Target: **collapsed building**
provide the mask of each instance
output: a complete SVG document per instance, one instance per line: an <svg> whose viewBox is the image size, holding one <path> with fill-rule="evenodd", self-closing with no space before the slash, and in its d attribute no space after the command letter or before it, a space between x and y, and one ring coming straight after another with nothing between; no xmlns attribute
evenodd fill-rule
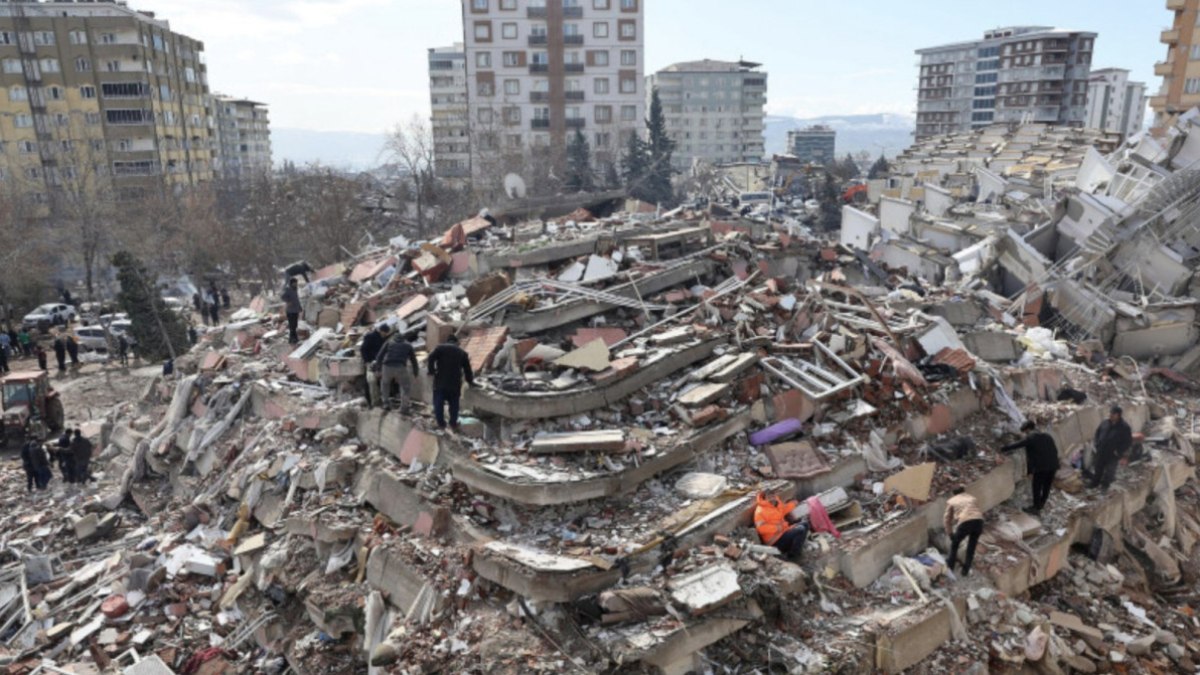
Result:
<svg viewBox="0 0 1200 675"><path fill-rule="evenodd" d="M1189 117L1168 147L1143 138L1118 147L1091 133L1042 127L989 130L913 148L866 209L847 208L840 242L827 241L790 219L743 220L681 209L663 214L636 202L606 218L582 208L553 221L470 218L430 241L395 240L318 271L303 289L302 343L288 346L277 297L257 297L133 400L120 402L92 432L104 448L98 489L57 489L32 504L9 491L0 601L0 659L11 672L668 672L1019 672L1092 672L1113 667L1191 671L1200 648L1200 624L1193 618L1200 498L1195 479L1195 383L1185 374L1190 346L1173 343L1175 323L1194 325L1188 274L1168 266L1131 277L1138 255L1177 257L1191 232L1181 222L1197 195L1188 181ZM477 385L465 391L459 432L438 431L422 405L410 415L365 407L358 340L381 322L413 336L420 358L455 334L471 361ZM1110 403L1121 403L1143 446L1107 493L1084 490L1080 477L1092 433ZM794 516L828 512L832 527L811 534L799 565L761 544L751 524L756 495L765 489L799 499ZM1049 507L1037 517L1026 514L1025 459L996 449L1031 417L1053 434L1064 461ZM989 513L973 576L959 580L946 570L942 509L953 487L964 486ZM413 394L428 403L428 382L421 378Z"/></svg>

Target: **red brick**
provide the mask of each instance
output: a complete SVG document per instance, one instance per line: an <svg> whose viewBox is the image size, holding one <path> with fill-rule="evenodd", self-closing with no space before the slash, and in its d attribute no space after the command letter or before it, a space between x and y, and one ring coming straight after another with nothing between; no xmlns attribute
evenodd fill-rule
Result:
<svg viewBox="0 0 1200 675"><path fill-rule="evenodd" d="M927 430L929 434L936 435L944 433L949 430L953 425L953 416L949 407L943 404L936 404L932 408L927 421Z"/></svg>
<svg viewBox="0 0 1200 675"><path fill-rule="evenodd" d="M508 327L503 326L474 330L461 346L469 355L472 368L476 372L480 372L490 367L495 354L505 342L508 334Z"/></svg>
<svg viewBox="0 0 1200 675"><path fill-rule="evenodd" d="M404 319L426 307L428 303L428 296L418 294L407 300L396 310L395 314L398 319Z"/></svg>
<svg viewBox="0 0 1200 675"><path fill-rule="evenodd" d="M698 428L705 426L713 422L727 417L727 411L721 406L714 404L701 409L692 415L690 421L691 426Z"/></svg>
<svg viewBox="0 0 1200 675"><path fill-rule="evenodd" d="M611 347L612 345L625 339L627 332L620 328L579 328L571 338L572 342L576 348L580 348L594 341L598 338L603 340L607 346Z"/></svg>
<svg viewBox="0 0 1200 675"><path fill-rule="evenodd" d="M414 533L421 536L438 536L445 532L450 522L450 514L447 509L438 507L430 511L422 511L418 516L416 521L413 526Z"/></svg>
<svg viewBox="0 0 1200 675"><path fill-rule="evenodd" d="M761 398L761 386L765 380L765 375L760 371L751 374L737 381L734 390L734 396L737 401L744 404L748 404Z"/></svg>
<svg viewBox="0 0 1200 675"><path fill-rule="evenodd" d="M593 381L597 384L606 384L614 382L627 376L633 372L638 367L638 361L636 357L624 357L610 362L610 367L593 376Z"/></svg>

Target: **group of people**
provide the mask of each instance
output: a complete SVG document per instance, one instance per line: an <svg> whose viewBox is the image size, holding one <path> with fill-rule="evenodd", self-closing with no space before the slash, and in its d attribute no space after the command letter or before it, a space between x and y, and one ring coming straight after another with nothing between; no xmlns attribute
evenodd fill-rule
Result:
<svg viewBox="0 0 1200 675"><path fill-rule="evenodd" d="M93 452L93 445L90 440L84 437L80 429L65 429L53 447L47 449L39 434L32 434L22 447L21 458L27 481L27 491L46 489L52 477L51 468L52 459L58 466L64 483L84 483L94 480L90 471L90 464Z"/></svg>
<svg viewBox="0 0 1200 675"><path fill-rule="evenodd" d="M34 357L38 359L40 369L46 370L46 363L47 355L44 349L33 337L28 330L22 327L19 331L10 326L5 330L0 332L0 374L5 374L11 372L11 361L21 357Z"/></svg>
<svg viewBox="0 0 1200 675"><path fill-rule="evenodd" d="M211 282L209 288L204 290L195 292L192 298L194 310L199 314L206 325L217 326L220 322L220 312L222 308L228 310L231 306L231 298L227 288L218 288L215 282Z"/></svg>
<svg viewBox="0 0 1200 675"><path fill-rule="evenodd" d="M984 530L985 514L976 498L959 485L947 501L943 516L943 525L949 540L947 567L965 577L970 573L978 541ZM1128 457L1137 440L1120 406L1113 406L1108 417L1096 429L1093 439L1093 451L1090 466L1081 468L1088 489L1106 490L1114 482L1119 464ZM1002 453L1023 449L1026 453L1026 469L1031 479L1031 504L1023 509L1028 513L1038 515L1045 508L1060 464L1059 450L1052 435L1031 420L1022 425L1023 438L1002 447ZM794 522L791 515L798 503L781 499L778 495L765 493L758 496L754 517L757 531L764 544L775 546L788 559L799 559L810 527L805 522ZM958 552L965 542L965 552L960 562Z"/></svg>
<svg viewBox="0 0 1200 675"><path fill-rule="evenodd" d="M399 394L397 408L403 413L409 412L412 390L419 376L419 368L415 350L408 336L399 331L393 332L390 326L384 324L375 328L364 336L360 349L360 355L366 368L366 391L368 406L393 409L393 391ZM434 417L439 428L458 429L462 384L465 379L468 386L474 386L474 376L468 353L459 346L457 337L453 334L429 353L426 363L428 375L432 378L432 398ZM447 407L449 411L448 423L446 413Z"/></svg>

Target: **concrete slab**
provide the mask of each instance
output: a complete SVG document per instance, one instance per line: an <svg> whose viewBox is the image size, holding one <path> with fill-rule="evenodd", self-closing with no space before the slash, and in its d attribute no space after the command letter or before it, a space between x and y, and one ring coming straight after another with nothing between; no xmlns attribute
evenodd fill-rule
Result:
<svg viewBox="0 0 1200 675"><path fill-rule="evenodd" d="M625 449L625 436L622 430L593 430L576 432L541 434L535 437L530 447L530 454L548 454L586 452L592 451L601 452L621 451Z"/></svg>
<svg viewBox="0 0 1200 675"><path fill-rule="evenodd" d="M682 404L689 407L696 407L706 405L719 399L730 391L730 385L726 383L704 383L694 386L679 396L678 400Z"/></svg>

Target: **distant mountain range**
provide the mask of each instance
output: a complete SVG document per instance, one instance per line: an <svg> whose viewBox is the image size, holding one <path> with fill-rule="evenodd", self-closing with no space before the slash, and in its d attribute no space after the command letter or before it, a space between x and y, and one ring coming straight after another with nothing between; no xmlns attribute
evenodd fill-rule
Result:
<svg viewBox="0 0 1200 675"><path fill-rule="evenodd" d="M787 131L817 124L830 126L837 130L836 151L839 156L864 150L877 155L882 149L891 157L911 145L915 121L912 117L890 114L828 116L804 119L780 116L768 116L765 121L765 145L768 155L785 152ZM288 161L301 165L317 163L327 167L351 170L366 170L380 165L383 161L381 154L387 137L381 133L318 131L289 128L276 128L271 131L273 155L276 164Z"/></svg>
<svg viewBox="0 0 1200 675"><path fill-rule="evenodd" d="M912 144L915 121L914 117L892 114L826 116L806 119L778 116L768 116L765 121L765 147L768 154L786 152L787 131L814 125L827 125L837 130L835 149L838 156L865 150L876 156L882 151L889 156L894 156Z"/></svg>

